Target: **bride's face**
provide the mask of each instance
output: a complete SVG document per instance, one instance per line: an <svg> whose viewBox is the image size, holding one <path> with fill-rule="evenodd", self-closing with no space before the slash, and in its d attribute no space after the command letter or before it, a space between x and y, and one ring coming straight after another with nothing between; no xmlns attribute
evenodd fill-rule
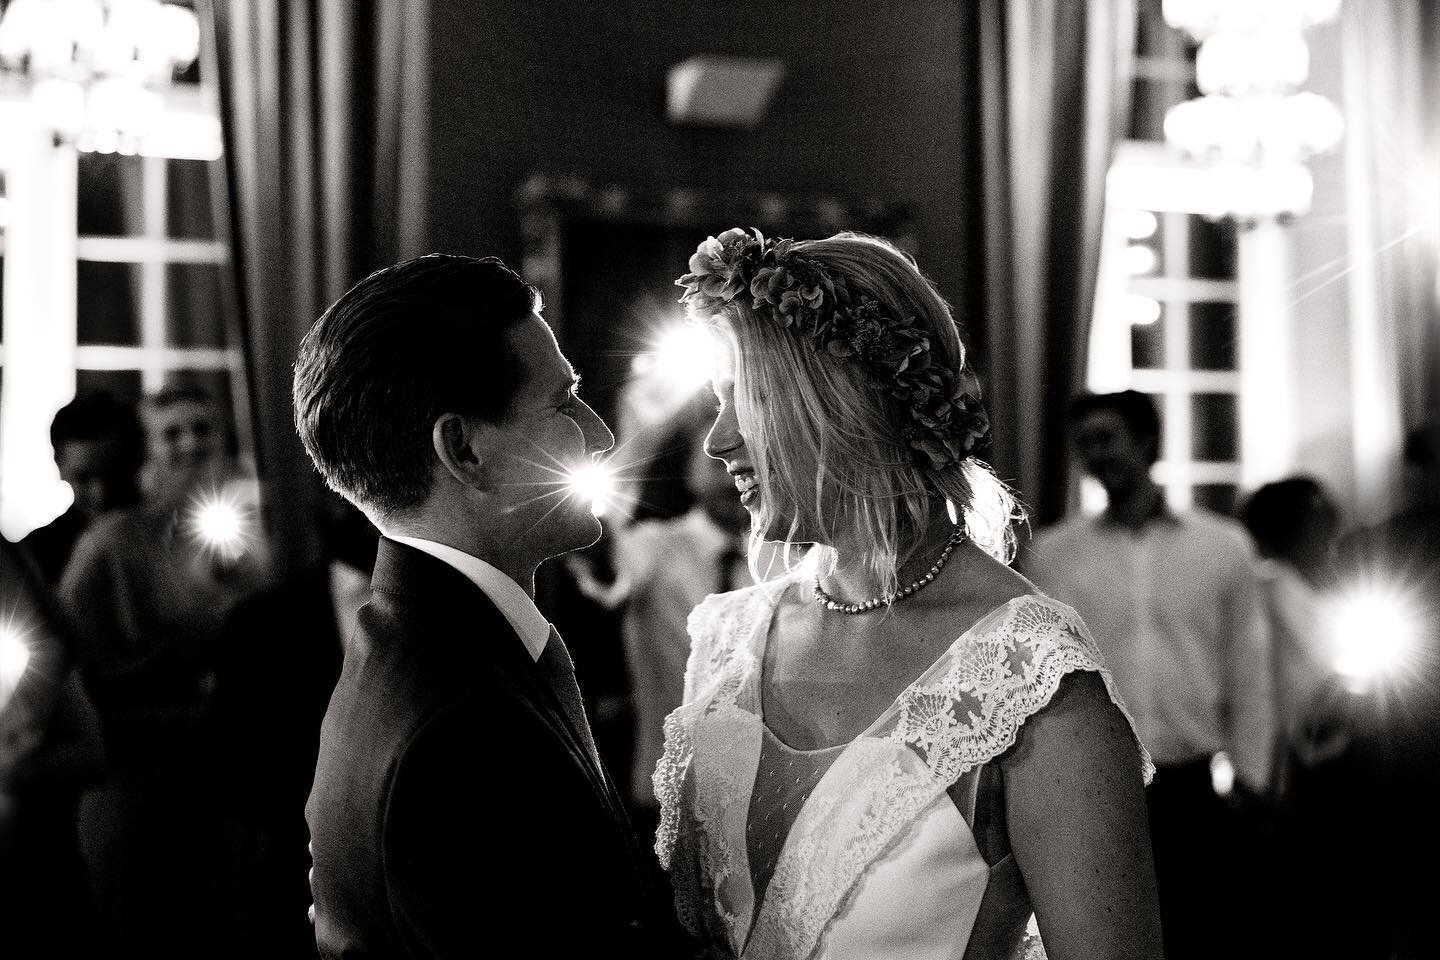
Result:
<svg viewBox="0 0 1440 960"><path fill-rule="evenodd" d="M797 512L794 505L775 481L777 467L772 454L768 478L761 478L758 459L747 444L746 437L755 428L743 429L736 402L736 368L732 356L727 352L717 368L711 384L717 401L716 419L705 439L704 449L707 455L722 462L734 481L739 501L749 514L752 530L759 530L762 540L781 541L790 536L793 542L815 542L803 520L792 536L790 529ZM789 485L806 490L812 484L805 483Z"/></svg>

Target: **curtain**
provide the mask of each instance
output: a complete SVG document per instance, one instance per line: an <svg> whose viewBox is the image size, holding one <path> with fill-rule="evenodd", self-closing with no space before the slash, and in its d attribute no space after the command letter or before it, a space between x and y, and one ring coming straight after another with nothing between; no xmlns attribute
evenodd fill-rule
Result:
<svg viewBox="0 0 1440 960"><path fill-rule="evenodd" d="M1440 82L1440 7L1429 0L1394 0L1383 4L1352 2L1344 5L1342 17L1343 113L1346 119L1345 147L1350 343L1356 479L1361 520L1379 521L1393 507L1399 481L1401 447L1406 433L1440 413L1440 334L1440 282L1437 278L1437 248L1440 244Z"/></svg>
<svg viewBox="0 0 1440 960"><path fill-rule="evenodd" d="M292 367L300 338L325 308L362 276L419 249L424 206L426 4L404 0L215 0L210 9L225 150L230 235L256 457L260 469L267 524L282 575L316 561L320 553L316 515L320 484L292 426Z"/></svg>
<svg viewBox="0 0 1440 960"><path fill-rule="evenodd" d="M996 436L992 457L998 472L1017 486L1037 526L1055 520L1065 512L1070 485L1064 416L1070 398L1084 386L1084 363L1099 262L1104 180L1114 149L1128 122L1130 77L1136 22L1135 0L981 0L976 21L979 152L978 235L972 238L981 272L987 391Z"/></svg>

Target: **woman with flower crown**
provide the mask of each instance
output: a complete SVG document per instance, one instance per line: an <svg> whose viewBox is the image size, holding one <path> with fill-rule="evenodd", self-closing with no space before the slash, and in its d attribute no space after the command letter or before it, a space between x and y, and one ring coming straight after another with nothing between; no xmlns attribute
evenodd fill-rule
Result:
<svg viewBox="0 0 1440 960"><path fill-rule="evenodd" d="M775 241L737 227L701 244L681 281L693 319L713 325L726 349L714 386L720 404L706 450L729 469L752 520L752 543L812 544L785 575L746 589L709 597L691 615L685 702L666 721L666 750L654 778L663 813L655 849L671 875L681 920L717 955L773 960L844 958L1159 958L1161 944L1142 788L1151 768L1093 640L1074 611L1042 595L1003 562L1013 548L1014 500L979 459L990 433L949 307L908 257L884 241L851 233L809 242Z"/></svg>

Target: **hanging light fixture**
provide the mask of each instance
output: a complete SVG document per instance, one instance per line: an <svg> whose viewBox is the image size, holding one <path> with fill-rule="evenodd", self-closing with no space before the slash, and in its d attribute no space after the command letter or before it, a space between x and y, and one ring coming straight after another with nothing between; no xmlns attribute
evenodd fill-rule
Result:
<svg viewBox="0 0 1440 960"><path fill-rule="evenodd" d="M200 34L198 20L193 9L159 0L11 0L0 18L0 65L27 78L36 112L53 128L57 142L70 143L84 152L135 154L165 108L161 92L198 57Z"/></svg>
<svg viewBox="0 0 1440 960"><path fill-rule="evenodd" d="M1309 52L1303 30L1332 20L1339 12L1339 0L1166 0L1162 7L1166 21L1201 43L1196 59L1196 77L1202 96L1171 107L1163 123L1167 140L1188 157L1211 165L1224 188L1215 192L1218 207L1209 214L1249 222L1265 218L1288 220L1309 210L1314 185L1306 160L1335 148L1344 132L1344 121L1335 105L1318 94L1300 89L1309 76Z"/></svg>

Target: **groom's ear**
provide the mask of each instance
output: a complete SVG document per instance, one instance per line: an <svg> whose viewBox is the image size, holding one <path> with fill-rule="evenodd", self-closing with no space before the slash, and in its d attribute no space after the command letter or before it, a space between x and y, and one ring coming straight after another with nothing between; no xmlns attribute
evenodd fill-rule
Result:
<svg viewBox="0 0 1440 960"><path fill-rule="evenodd" d="M437 418L432 429L432 446L440 463L455 480L465 486L483 490L488 489L488 464L494 443L495 426L477 418L470 418L446 412Z"/></svg>

